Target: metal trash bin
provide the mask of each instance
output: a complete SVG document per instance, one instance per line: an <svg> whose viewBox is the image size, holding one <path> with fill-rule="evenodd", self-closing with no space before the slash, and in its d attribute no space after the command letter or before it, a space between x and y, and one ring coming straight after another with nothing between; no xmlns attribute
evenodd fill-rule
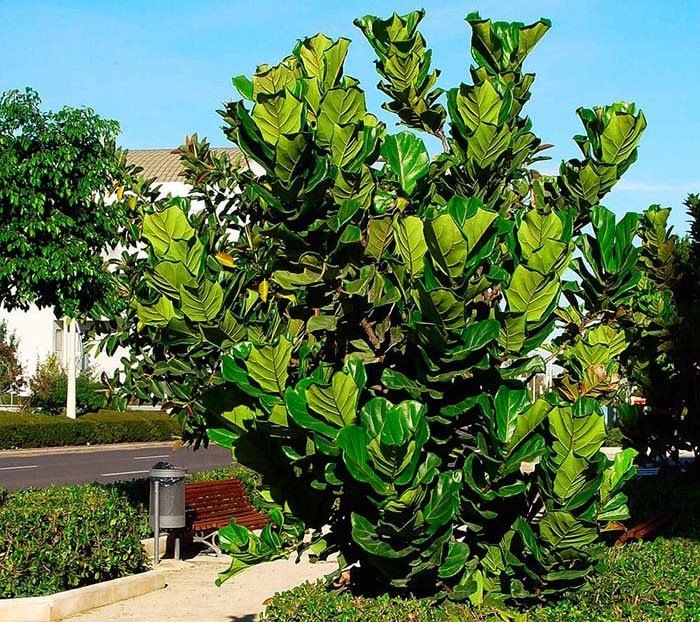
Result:
<svg viewBox="0 0 700 622"><path fill-rule="evenodd" d="M149 521L150 525L154 530L154 566L159 564L159 538L161 529L177 529L185 526L185 478L188 470L173 465L167 462L159 462L149 470L150 486Z"/></svg>

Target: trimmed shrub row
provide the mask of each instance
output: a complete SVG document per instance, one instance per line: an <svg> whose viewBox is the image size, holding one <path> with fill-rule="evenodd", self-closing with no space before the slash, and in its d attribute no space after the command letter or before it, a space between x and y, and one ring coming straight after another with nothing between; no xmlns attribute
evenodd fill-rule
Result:
<svg viewBox="0 0 700 622"><path fill-rule="evenodd" d="M149 479L140 479L106 484L89 484L33 489L9 493L0 488L0 598L39 596L132 574L145 569L147 561L140 540L153 535L148 520ZM242 481L254 506L264 512L267 506L258 489L259 475L244 467L233 466L194 474L187 481L210 481L235 477Z"/></svg>
<svg viewBox="0 0 700 622"><path fill-rule="evenodd" d="M41 490L30 489L0 496L0 598L40 596L133 574L145 569L147 560L141 542L138 513L117 490L94 484L53 488Z"/></svg>
<svg viewBox="0 0 700 622"><path fill-rule="evenodd" d="M27 413L0 413L0 449L27 448L132 442L162 441L169 440L180 433L180 426L177 420L159 412L130 412L101 411L85 415L74 420L64 417Z"/></svg>

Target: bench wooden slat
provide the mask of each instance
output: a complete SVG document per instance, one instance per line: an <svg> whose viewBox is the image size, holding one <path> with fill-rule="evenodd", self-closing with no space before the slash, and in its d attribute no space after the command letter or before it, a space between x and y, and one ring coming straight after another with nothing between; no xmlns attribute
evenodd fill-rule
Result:
<svg viewBox="0 0 700 622"><path fill-rule="evenodd" d="M240 480L234 478L226 480L219 480L189 484L185 485L185 500L187 521L190 528L194 531L206 531L220 528L229 525L231 518L235 518L237 524L251 528L261 528L269 522L269 518L255 509L250 502L244 487Z"/></svg>

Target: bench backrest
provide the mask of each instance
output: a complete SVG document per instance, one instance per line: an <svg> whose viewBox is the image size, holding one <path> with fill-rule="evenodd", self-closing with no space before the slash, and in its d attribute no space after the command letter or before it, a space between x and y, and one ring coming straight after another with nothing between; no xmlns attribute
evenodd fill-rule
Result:
<svg viewBox="0 0 700 622"><path fill-rule="evenodd" d="M236 518L236 523L252 529L261 528L269 522L269 518L252 507L244 486L238 479L232 479L185 484L185 499L187 522L191 529L195 531L203 531L220 528L229 524L231 518Z"/></svg>

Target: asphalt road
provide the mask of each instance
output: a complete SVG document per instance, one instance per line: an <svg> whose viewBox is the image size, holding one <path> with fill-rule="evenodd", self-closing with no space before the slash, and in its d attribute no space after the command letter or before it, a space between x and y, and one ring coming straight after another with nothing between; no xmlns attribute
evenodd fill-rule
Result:
<svg viewBox="0 0 700 622"><path fill-rule="evenodd" d="M211 443L207 449L201 448L195 452L189 448L182 447L173 453L171 443L153 443L134 446L110 446L106 448L69 448L0 452L0 487L11 491L31 487L43 488L55 484L73 484L91 482L109 482L147 477L148 470L156 463L166 461L194 472L232 465L231 451Z"/></svg>

